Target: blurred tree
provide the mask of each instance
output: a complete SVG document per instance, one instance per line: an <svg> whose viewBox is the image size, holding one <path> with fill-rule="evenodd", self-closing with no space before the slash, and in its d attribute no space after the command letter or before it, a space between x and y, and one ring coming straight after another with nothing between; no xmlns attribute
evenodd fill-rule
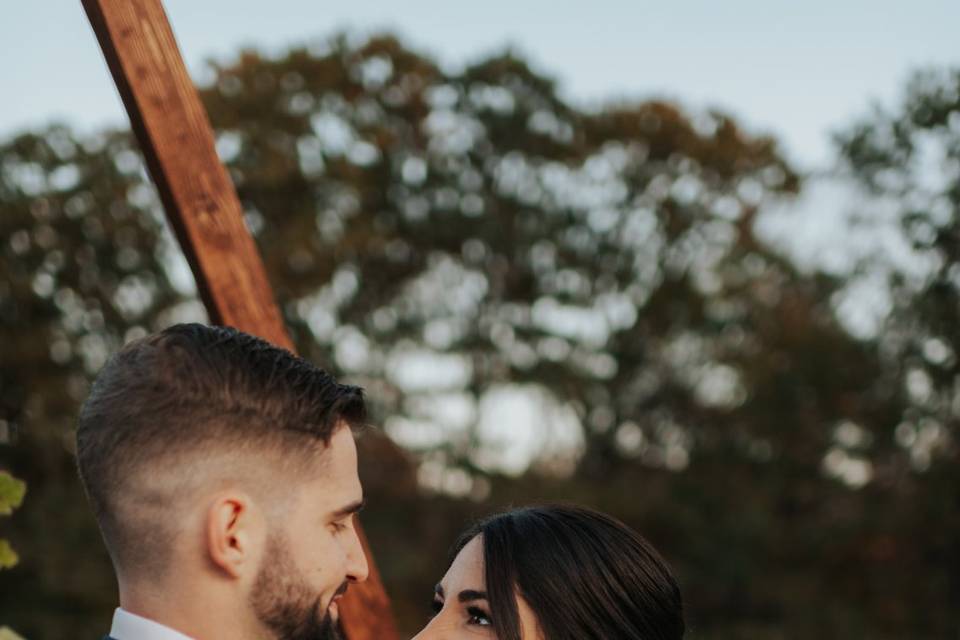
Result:
<svg viewBox="0 0 960 640"><path fill-rule="evenodd" d="M11 536L22 560L0 579L0 617L29 638L58 638L103 633L116 599L112 571L78 481L72 455L74 419L92 376L123 340L146 332L141 322L164 322L161 312L189 299L178 293L167 278L160 255L173 246L162 239L163 224L127 133L112 133L81 141L63 127L52 127L43 132L21 135L6 143L0 152L0 238L4 238L0 255L0 419L0 466L6 466L31 486L31 496L11 523Z"/></svg>
<svg viewBox="0 0 960 640"><path fill-rule="evenodd" d="M865 257L847 289L855 289L866 279L885 303L877 338L883 368L903 399L894 432L887 434L888 446L905 453L889 471L896 474L900 496L909 507L912 517L900 519L910 551L898 550L915 558L930 584L930 602L950 614L942 632L944 636L960 628L960 492L960 242L960 68L918 71L908 82L903 102L893 112L879 108L836 136L844 165L862 190L862 206L855 220L855 233L870 225L890 225L901 239L902 250L893 255L876 254Z"/></svg>
<svg viewBox="0 0 960 640"><path fill-rule="evenodd" d="M793 636L945 637L957 624L948 600L950 546L957 537L954 479L943 465L918 472L897 435L912 398L903 391L900 361L883 356L882 341L855 339L839 324L830 301L848 284L835 278L802 275L754 234L754 222L769 204L796 193L801 183L769 138L750 136L725 115L710 111L690 115L665 102L619 105L593 113L580 110L560 99L552 82L512 54L499 55L451 75L386 35L355 45L343 38L271 60L251 51L215 68L215 80L201 92L299 353L366 387L383 430L408 448L411 459L398 459L374 431L362 440L364 481L374 506L363 518L405 630L421 625L446 558L438 554L470 517L505 504L554 499L577 500L611 512L644 532L673 560L684 582L692 625L700 638L777 638ZM24 562L0 577L0 615L35 640L102 633L115 598L111 573L74 475L71 451L73 419L92 375L123 341L178 320L203 318L183 262L164 228L156 199L125 132L80 139L62 126L17 137L0 147L0 281L2 430L22 433L18 443L0 448L0 460L31 484L31 496L12 530ZM925 532L936 507L944 524L935 535Z"/></svg>

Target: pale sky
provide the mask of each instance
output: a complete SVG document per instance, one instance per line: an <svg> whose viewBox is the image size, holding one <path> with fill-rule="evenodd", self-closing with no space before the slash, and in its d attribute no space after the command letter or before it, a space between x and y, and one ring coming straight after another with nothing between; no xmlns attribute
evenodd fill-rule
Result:
<svg viewBox="0 0 960 640"><path fill-rule="evenodd" d="M679 0L675 2L534 0L485 0L481 2L438 0L319 2L315 0L277 0L239 3L235 0L165 0L167 10L191 72L200 77L207 57L226 58L244 44L276 51L344 29L360 34L385 29L398 33L408 45L432 55L453 68L510 45L527 55L537 69L558 79L563 94L581 105L598 105L611 99L665 97L679 100L690 108L720 107L738 117L750 130L776 133L800 167L822 166L830 159L829 131L865 111L873 100L893 105L908 71L921 65L960 65L960 0L808 0L802 3L773 0ZM3 61L0 137L58 119L85 130L108 125L126 125L126 118L79 0L35 0L7 4L0 13L0 57Z"/></svg>

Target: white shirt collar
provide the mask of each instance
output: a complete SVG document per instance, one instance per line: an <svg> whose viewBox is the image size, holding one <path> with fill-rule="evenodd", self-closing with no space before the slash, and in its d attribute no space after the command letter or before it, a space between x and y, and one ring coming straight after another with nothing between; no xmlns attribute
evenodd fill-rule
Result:
<svg viewBox="0 0 960 640"><path fill-rule="evenodd" d="M126 611L121 608L116 608L114 615L110 635L114 640L192 640L189 637L159 623Z"/></svg>

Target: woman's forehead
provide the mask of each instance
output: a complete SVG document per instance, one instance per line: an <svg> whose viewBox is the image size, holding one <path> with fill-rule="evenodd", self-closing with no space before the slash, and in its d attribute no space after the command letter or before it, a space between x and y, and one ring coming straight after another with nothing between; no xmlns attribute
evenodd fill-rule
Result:
<svg viewBox="0 0 960 640"><path fill-rule="evenodd" d="M476 536L459 552L441 581L441 585L446 594L467 589L484 590L485 586L484 577L483 546L481 536Z"/></svg>

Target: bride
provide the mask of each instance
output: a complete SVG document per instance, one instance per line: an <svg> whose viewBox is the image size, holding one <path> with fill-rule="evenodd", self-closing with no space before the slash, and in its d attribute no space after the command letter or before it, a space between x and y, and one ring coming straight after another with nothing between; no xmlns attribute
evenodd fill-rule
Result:
<svg viewBox="0 0 960 640"><path fill-rule="evenodd" d="M648 542L620 522L604 514L580 507L555 505L517 509L493 516L466 530L455 546L455 557L443 579L435 586L432 620L413 640L449 640L484 637L499 640L679 640L684 634L681 593L667 565Z"/></svg>

